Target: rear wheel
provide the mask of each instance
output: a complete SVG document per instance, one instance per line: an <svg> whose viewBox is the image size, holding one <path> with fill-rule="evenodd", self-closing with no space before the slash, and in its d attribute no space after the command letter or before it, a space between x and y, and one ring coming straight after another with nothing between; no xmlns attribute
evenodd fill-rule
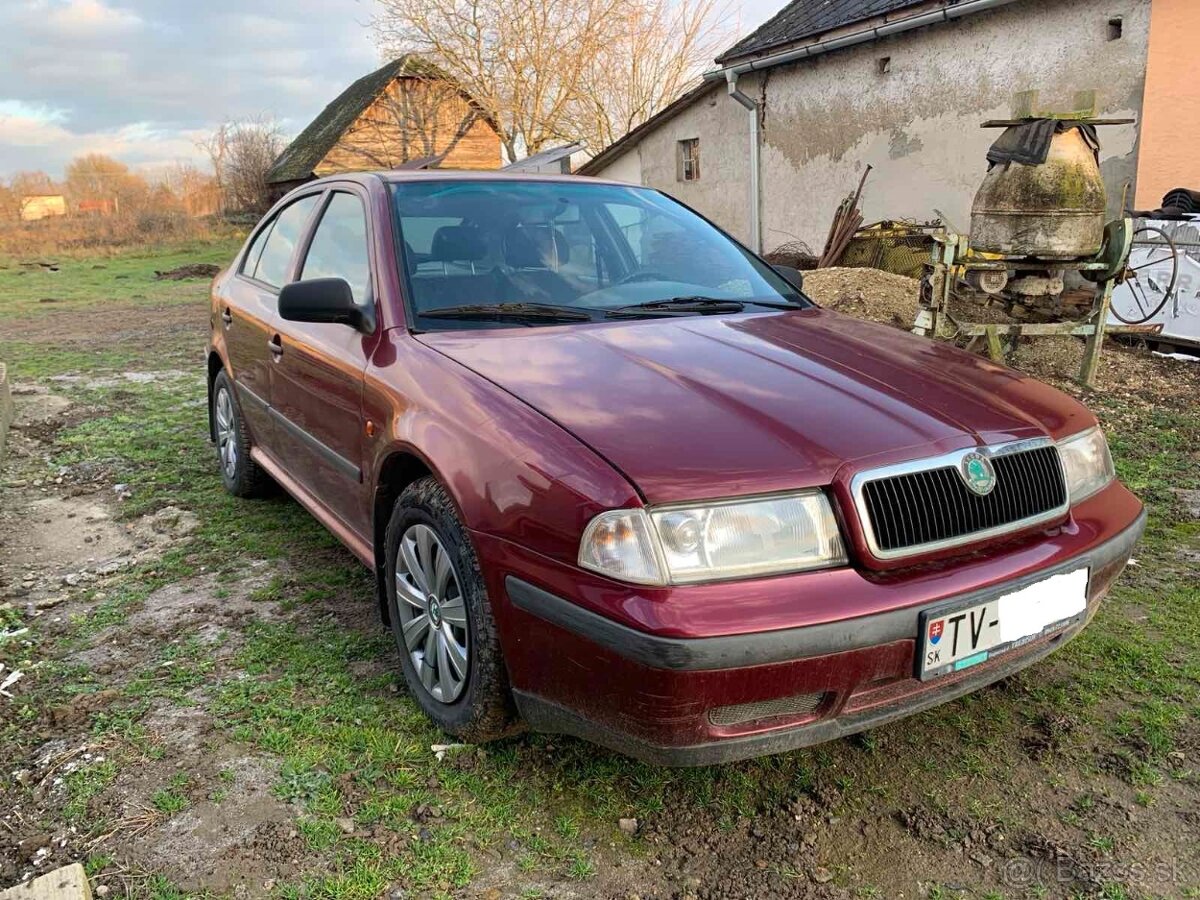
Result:
<svg viewBox="0 0 1200 900"><path fill-rule="evenodd" d="M217 450L222 481L227 491L236 496L243 497L261 496L266 492L270 483L269 477L250 457L249 435L236 400L232 384L223 370L216 377L213 384L212 399L212 410L213 434Z"/></svg>
<svg viewBox="0 0 1200 900"><path fill-rule="evenodd" d="M391 623L407 685L419 705L445 732L471 742L485 742L511 733L516 720L489 600L475 553L446 491L431 477L410 484L397 500L386 533L386 577Z"/></svg>

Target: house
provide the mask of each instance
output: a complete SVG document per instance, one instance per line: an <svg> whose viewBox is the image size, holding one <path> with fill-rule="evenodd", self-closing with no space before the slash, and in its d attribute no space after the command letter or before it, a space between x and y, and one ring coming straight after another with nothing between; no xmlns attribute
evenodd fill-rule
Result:
<svg viewBox="0 0 1200 900"><path fill-rule="evenodd" d="M1041 108L1069 108L1077 91L1096 90L1099 113L1110 118L1135 118L1135 124L1101 127L1101 166L1111 215L1117 215L1127 183L1129 206L1156 208L1164 191L1175 186L1200 187L1200 93L1200 56L1193 45L1200 30L1200 1L1183 0L793 0L772 19L725 51L700 85L582 166L580 171L668 190L759 250L799 239L820 250L837 204L856 186L865 165L872 165L862 202L866 222L887 218L925 220L940 214L954 227L967 227L972 199L986 169L985 152L1000 132L979 127L984 120L1008 118L1015 93L1037 89Z"/></svg>
<svg viewBox="0 0 1200 900"><path fill-rule="evenodd" d="M63 195L48 195L28 195L21 198L19 212L21 220L27 222L53 217L61 217L66 215L67 211L66 199Z"/></svg>
<svg viewBox="0 0 1200 900"><path fill-rule="evenodd" d="M501 143L496 126L472 98L435 66L408 54L355 81L333 101L290 143L275 161L266 178L275 197L308 180L340 172L398 168L411 160L435 158L441 167L463 169L497 169L502 164Z"/></svg>

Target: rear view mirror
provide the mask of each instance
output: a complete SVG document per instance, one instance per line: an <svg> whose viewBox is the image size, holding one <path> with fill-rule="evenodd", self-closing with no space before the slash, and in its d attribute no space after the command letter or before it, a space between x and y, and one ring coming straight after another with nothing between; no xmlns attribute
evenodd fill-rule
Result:
<svg viewBox="0 0 1200 900"><path fill-rule="evenodd" d="M291 321L342 324L359 330L372 331L374 326L373 317L367 311L355 304L352 288L345 279L333 277L298 281L285 285L280 291L278 297L278 310L283 319Z"/></svg>
<svg viewBox="0 0 1200 900"><path fill-rule="evenodd" d="M803 291L803 276L801 271L794 267L783 265L775 265L771 267L782 277L798 291Z"/></svg>

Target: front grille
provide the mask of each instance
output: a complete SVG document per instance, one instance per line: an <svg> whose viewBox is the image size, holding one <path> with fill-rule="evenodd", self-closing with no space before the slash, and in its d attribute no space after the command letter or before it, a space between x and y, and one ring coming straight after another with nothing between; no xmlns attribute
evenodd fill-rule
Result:
<svg viewBox="0 0 1200 900"><path fill-rule="evenodd" d="M711 709L708 716L711 723L718 726L732 726L770 718L787 717L792 718L811 714L819 708L826 698L826 693L822 692L782 697L756 702L719 707Z"/></svg>
<svg viewBox="0 0 1200 900"><path fill-rule="evenodd" d="M870 479L861 484L860 513L874 538L873 549L880 558L903 555L939 546L951 546L1018 528L1052 517L1066 509L1067 492L1056 446L1049 442L1008 453L1002 450L989 456L996 478L993 490L982 497L967 487L959 473L958 463L939 458L926 468Z"/></svg>

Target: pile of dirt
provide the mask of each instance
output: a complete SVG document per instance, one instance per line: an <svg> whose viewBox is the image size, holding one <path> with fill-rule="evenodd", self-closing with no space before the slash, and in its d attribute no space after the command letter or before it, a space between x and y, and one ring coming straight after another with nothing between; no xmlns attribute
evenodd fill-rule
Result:
<svg viewBox="0 0 1200 900"><path fill-rule="evenodd" d="M806 272L804 279L804 291L824 307L857 317L897 327L911 328L918 312L919 282L915 279L869 268L847 268L833 267Z"/></svg>
<svg viewBox="0 0 1200 900"><path fill-rule="evenodd" d="M171 280L176 281L197 278L211 279L219 273L220 269L219 265L204 263L184 265L168 271L155 271L155 280Z"/></svg>
<svg viewBox="0 0 1200 900"><path fill-rule="evenodd" d="M824 307L856 317L904 329L911 328L917 314L920 284L918 280L869 268L844 268L836 267L805 272L804 291ZM1138 404L1191 404L1200 392L1200 365L1152 355L1147 350L1107 340L1103 349L1094 386L1097 391ZM1082 393L1077 381L1085 346L1083 338L1069 337L1022 338L1007 360L1007 364L1034 377L1076 394ZM984 306L955 298L951 304L951 315L962 321L1008 323L1015 321L998 305Z"/></svg>

